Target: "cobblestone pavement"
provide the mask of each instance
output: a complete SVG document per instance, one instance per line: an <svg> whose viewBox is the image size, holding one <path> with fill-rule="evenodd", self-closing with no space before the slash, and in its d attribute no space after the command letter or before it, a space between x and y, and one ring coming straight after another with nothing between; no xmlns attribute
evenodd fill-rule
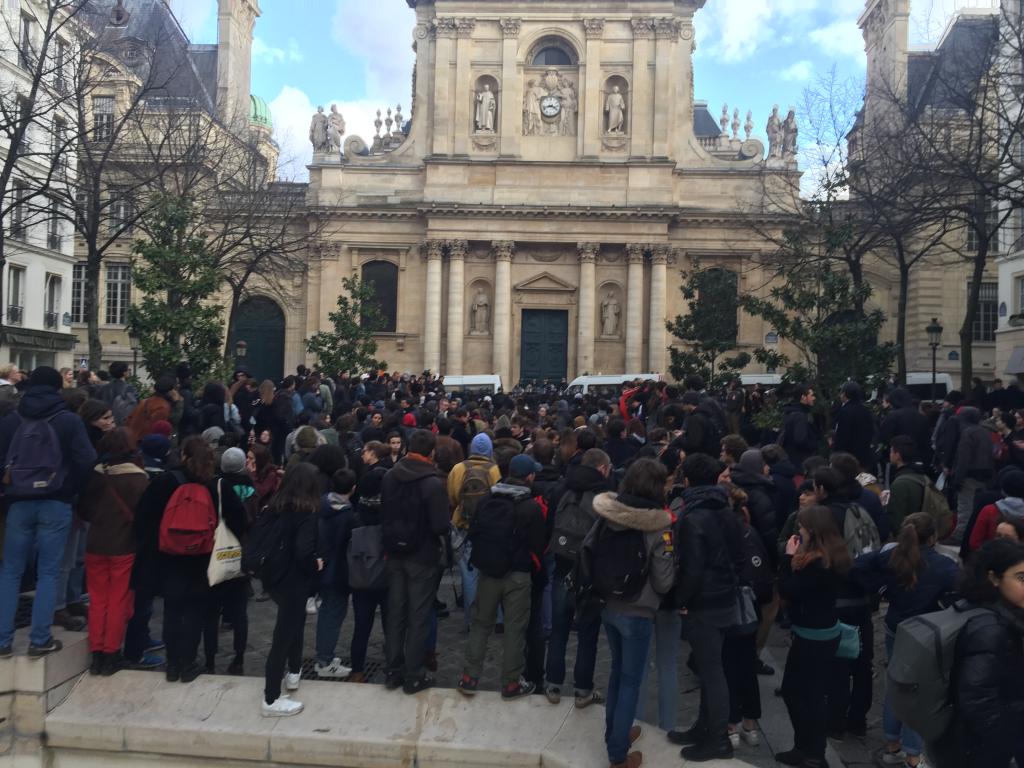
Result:
<svg viewBox="0 0 1024 768"><path fill-rule="evenodd" d="M776 766L772 752L792 747L792 733L782 699L775 695L775 689L781 684L782 672L789 644L788 633L775 627L763 656L776 670L775 676L759 676L762 701L762 742L756 749L742 744L735 756L755 766ZM884 743L881 728L881 701L884 677L884 637L880 616L876 618L875 681L875 703L869 715L867 737L864 741L848 736L842 741L830 741L830 766L869 766L878 764L878 753ZM438 596L448 604L451 616L439 621L437 685L453 688L460 677L465 639L462 611L455 607L451 574L445 574ZM257 602L252 599L249 603L249 648L245 660L245 675L262 677L277 609L272 601ZM684 642L680 655L680 705L677 723L686 728L695 720L699 703L698 681L686 666L688 650ZM384 639L378 616L368 651L367 670L373 683L383 683ZM481 689L498 690L501 647L501 638L492 636L488 648L484 673L480 682ZM313 663L316 616L307 616L303 678L316 679ZM596 683L599 690L606 690L611 656L602 633L598 654ZM230 631L221 631L215 671L224 675L232 657ZM351 608L344 621L336 655L348 663L353 621ZM648 684L643 694L646 720L657 721L656 685ZM158 602L154 610L153 635L158 636L163 607ZM567 653L569 676L575 653L575 638L573 634ZM653 659L649 662L653 674Z"/></svg>

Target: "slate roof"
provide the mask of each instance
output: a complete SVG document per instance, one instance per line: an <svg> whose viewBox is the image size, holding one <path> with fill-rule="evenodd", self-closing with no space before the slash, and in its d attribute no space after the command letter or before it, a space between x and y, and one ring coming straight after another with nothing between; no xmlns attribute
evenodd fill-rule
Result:
<svg viewBox="0 0 1024 768"><path fill-rule="evenodd" d="M721 133L721 129L718 123L712 115L709 110L706 102L694 101L694 108L693 126L695 136L700 137L718 137Z"/></svg>
<svg viewBox="0 0 1024 768"><path fill-rule="evenodd" d="M911 52L908 56L908 96L911 106L918 111L929 106L941 109L962 109L966 107L965 98L969 98L981 77L992 65L999 41L998 30L999 15L963 16L958 18L935 50L926 52Z"/></svg>

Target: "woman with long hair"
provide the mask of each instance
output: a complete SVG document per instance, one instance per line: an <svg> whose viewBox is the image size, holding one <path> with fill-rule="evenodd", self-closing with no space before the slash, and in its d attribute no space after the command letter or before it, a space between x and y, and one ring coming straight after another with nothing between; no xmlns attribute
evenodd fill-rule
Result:
<svg viewBox="0 0 1024 768"><path fill-rule="evenodd" d="M322 491L318 468L306 463L298 463L284 475L280 488L269 505L266 513L275 517L274 533L285 543L286 560L274 583L267 586L278 610L266 664L265 695L261 713L266 717L295 715L302 711L303 705L288 696L299 688L306 614L306 601L318 571L323 567L323 560L317 557L317 516L321 505ZM281 696L282 677L289 694Z"/></svg>
<svg viewBox="0 0 1024 768"><path fill-rule="evenodd" d="M934 519L927 513L913 513L904 519L898 532L896 543L887 545L880 551L859 556L853 566L852 577L861 583L868 592L877 592L884 586L889 603L885 619L885 641L887 657L891 659L897 625L903 620L939 609L939 598L955 589L959 571L955 562L935 550L937 535ZM884 761L888 764L903 764L915 768L921 761L923 742L918 734L900 722L892 710L887 692L883 710L883 725L886 742Z"/></svg>
<svg viewBox="0 0 1024 768"><path fill-rule="evenodd" d="M246 469L249 473L256 491L257 501L257 509L262 510L270 501L280 484L281 475L278 468L273 462L271 452L268 446L255 441L248 449Z"/></svg>
<svg viewBox="0 0 1024 768"><path fill-rule="evenodd" d="M1014 757L1018 766L1024 759L1024 740L1020 734L1024 716L1024 544L1000 538L985 543L973 556L960 590L961 596L974 606L989 609L969 619L957 638L951 687L954 709L951 728L936 742L927 746L930 763L937 768L1006 768Z"/></svg>
<svg viewBox="0 0 1024 768"><path fill-rule="evenodd" d="M104 435L115 428L116 424L110 404L102 400L96 399L87 399L78 410L78 414L85 424L87 434L94 447L97 447Z"/></svg>
<svg viewBox="0 0 1024 768"><path fill-rule="evenodd" d="M787 603L793 635L782 682L782 694L794 731L794 748L775 754L776 760L785 765L819 768L825 766L826 735L828 724L827 691L833 662L839 643L840 627L836 610L836 599L840 583L851 568L850 556L831 511L826 507L816 505L800 510L797 516L798 532L787 541L779 576L779 594Z"/></svg>

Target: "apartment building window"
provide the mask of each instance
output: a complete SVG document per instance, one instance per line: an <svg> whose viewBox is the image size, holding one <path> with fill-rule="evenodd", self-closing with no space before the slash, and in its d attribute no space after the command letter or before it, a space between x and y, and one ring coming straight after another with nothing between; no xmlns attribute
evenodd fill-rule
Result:
<svg viewBox="0 0 1024 768"><path fill-rule="evenodd" d="M65 69L67 65L67 44L62 40L58 40L55 47L54 62L54 89L60 95L65 95L68 90L67 81L65 75Z"/></svg>
<svg viewBox="0 0 1024 768"><path fill-rule="evenodd" d="M130 304L131 276L129 264L108 264L106 271L106 303L105 322L109 325L126 325L128 308Z"/></svg>
<svg viewBox="0 0 1024 768"><path fill-rule="evenodd" d="M94 96L92 100L93 116L93 139L97 141L106 141L112 137L114 118L114 96Z"/></svg>
<svg viewBox="0 0 1024 768"><path fill-rule="evenodd" d="M84 308L85 300L86 268L86 263L79 263L74 265L72 275L71 298L71 309L70 311L72 324L80 324L85 322L85 312Z"/></svg>
<svg viewBox="0 0 1024 768"><path fill-rule="evenodd" d="M28 223L27 225L28 213L28 189L26 184L21 181L17 181L13 186L12 192L14 200L11 212L11 228L9 233L11 237L18 240L25 241L27 237Z"/></svg>
<svg viewBox="0 0 1024 768"><path fill-rule="evenodd" d="M53 166L59 171L66 171L68 162L67 158L69 150L67 146L67 121L61 118L55 118L53 124L53 130L51 138L51 151Z"/></svg>
<svg viewBox="0 0 1024 768"><path fill-rule="evenodd" d="M7 321L13 325L23 325L26 271L25 267L11 265L8 270Z"/></svg>
<svg viewBox="0 0 1024 768"><path fill-rule="evenodd" d="M24 130L16 151L16 155L25 156L32 152L31 144L32 120L31 121L32 105L28 98L20 95L17 98L17 103L19 115L18 123L24 126Z"/></svg>
<svg viewBox="0 0 1024 768"><path fill-rule="evenodd" d="M59 275L51 274L47 274L46 279L44 325L47 330L58 330L60 322L62 287L62 279Z"/></svg>
<svg viewBox="0 0 1024 768"><path fill-rule="evenodd" d="M990 237L988 247L990 253L1000 253L1000 231L998 227L1000 212L996 204L986 199L982 199L977 205L984 208L984 220L981 224L983 230L982 237ZM974 226L967 226L967 242L966 247L968 252L977 252L980 246L980 239Z"/></svg>
<svg viewBox="0 0 1024 768"><path fill-rule="evenodd" d="M47 229L47 247L51 250L59 251L62 245L61 228L61 210L59 202L56 198L51 198L48 210Z"/></svg>
<svg viewBox="0 0 1024 768"><path fill-rule="evenodd" d="M994 342L996 329L998 324L998 282L983 282L980 287L979 302L972 326L972 337L974 341L983 342Z"/></svg>
<svg viewBox="0 0 1024 768"><path fill-rule="evenodd" d="M21 19L21 32L19 46L19 66L24 69L31 69L33 65L32 38L32 33L34 22L33 17L29 14L22 14Z"/></svg>
<svg viewBox="0 0 1024 768"><path fill-rule="evenodd" d="M108 192L109 203L108 210L108 217L109 231L112 233L126 234L131 231L134 214L133 206L126 189L119 187L109 187Z"/></svg>

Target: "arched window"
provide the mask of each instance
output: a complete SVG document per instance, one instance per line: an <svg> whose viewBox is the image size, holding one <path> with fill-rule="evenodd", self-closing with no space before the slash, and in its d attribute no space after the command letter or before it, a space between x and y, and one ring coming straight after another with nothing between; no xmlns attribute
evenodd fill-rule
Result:
<svg viewBox="0 0 1024 768"><path fill-rule="evenodd" d="M566 51L559 47L553 46L549 46L541 49L534 55L532 63L535 66L572 66L573 62L571 57Z"/></svg>
<svg viewBox="0 0 1024 768"><path fill-rule="evenodd" d="M395 332L397 327L398 269L396 265L386 261L371 261L362 266L362 281L373 286L376 305L382 321L381 326L375 330L382 332Z"/></svg>

